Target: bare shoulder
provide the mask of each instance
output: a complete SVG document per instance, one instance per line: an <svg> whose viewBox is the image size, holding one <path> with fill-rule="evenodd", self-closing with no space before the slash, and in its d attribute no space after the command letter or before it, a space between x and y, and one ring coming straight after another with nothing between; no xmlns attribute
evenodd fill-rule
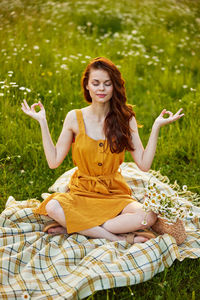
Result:
<svg viewBox="0 0 200 300"><path fill-rule="evenodd" d="M72 110L68 112L65 118L64 123L64 127L68 127L66 128L71 129L73 126L73 124L76 120L76 114L75 110Z"/></svg>
<svg viewBox="0 0 200 300"><path fill-rule="evenodd" d="M64 123L64 127L69 130L70 130L74 133L77 134L78 130L78 123L76 115L76 111L75 109L70 111L69 111L66 116Z"/></svg>
<svg viewBox="0 0 200 300"><path fill-rule="evenodd" d="M137 130L138 127L137 122L135 117L134 116L130 119L129 124L130 128L133 130Z"/></svg>

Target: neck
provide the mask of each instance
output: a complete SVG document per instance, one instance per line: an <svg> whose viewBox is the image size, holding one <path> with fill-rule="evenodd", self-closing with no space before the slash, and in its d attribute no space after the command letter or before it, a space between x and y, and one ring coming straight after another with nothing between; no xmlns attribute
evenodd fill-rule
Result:
<svg viewBox="0 0 200 300"><path fill-rule="evenodd" d="M103 120L105 120L106 116L110 109L110 105L109 102L103 104L99 103L91 103L90 108L90 110L95 118L99 122Z"/></svg>

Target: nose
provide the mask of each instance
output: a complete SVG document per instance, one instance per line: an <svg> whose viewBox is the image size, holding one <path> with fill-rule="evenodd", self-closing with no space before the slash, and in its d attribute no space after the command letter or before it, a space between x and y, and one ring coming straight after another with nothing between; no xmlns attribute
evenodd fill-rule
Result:
<svg viewBox="0 0 200 300"><path fill-rule="evenodd" d="M100 83L99 90L104 90L104 84L102 83L101 85Z"/></svg>

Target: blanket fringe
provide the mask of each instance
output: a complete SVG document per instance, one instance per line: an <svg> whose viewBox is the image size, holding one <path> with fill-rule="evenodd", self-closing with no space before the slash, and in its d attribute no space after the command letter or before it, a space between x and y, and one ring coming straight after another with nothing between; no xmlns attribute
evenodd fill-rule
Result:
<svg viewBox="0 0 200 300"><path fill-rule="evenodd" d="M163 176L160 172L160 171L151 170L147 171L154 176L159 180L164 183L169 185L170 187L171 188L177 192L180 196L185 198L189 201L196 206L200 206L200 194L195 193L190 191L190 190L183 191L176 181L172 184L167 176Z"/></svg>

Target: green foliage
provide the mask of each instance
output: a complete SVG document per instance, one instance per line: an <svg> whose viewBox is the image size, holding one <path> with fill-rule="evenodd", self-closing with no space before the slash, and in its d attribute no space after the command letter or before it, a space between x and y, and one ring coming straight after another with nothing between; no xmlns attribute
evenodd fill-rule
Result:
<svg viewBox="0 0 200 300"><path fill-rule="evenodd" d="M199 37L200 18L199 20L200 5L198 1L153 0L135 1L128 0L76 1L47 1L43 0L31 1L10 1L2 0L0 7L0 134L0 211L4 210L5 202L10 194L18 200L30 198L40 198L41 193L47 192L49 186L65 171L73 166L70 152L61 166L55 170L50 170L47 165L42 146L40 128L36 121L30 119L20 110L20 104L24 98L31 104L39 100L45 105L51 135L56 144L65 116L69 110L85 106L80 85L81 75L90 59L99 56L105 56L112 60L120 69L125 80L128 102L134 104L137 118L144 127L139 130L144 146L147 144L152 124L163 108L175 112L182 106L186 116L177 122L161 129L155 158L152 167L170 178L171 182L177 181L179 185L187 185L192 191L200 193L199 185L200 171L199 109L200 105L200 61L198 55L200 46ZM154 277L151 281L135 286L97 292L89 298L91 299L198 299L200 294L198 281L199 275L199 261L191 261L177 262L169 269ZM132 161L130 154L126 153L126 161Z"/></svg>

